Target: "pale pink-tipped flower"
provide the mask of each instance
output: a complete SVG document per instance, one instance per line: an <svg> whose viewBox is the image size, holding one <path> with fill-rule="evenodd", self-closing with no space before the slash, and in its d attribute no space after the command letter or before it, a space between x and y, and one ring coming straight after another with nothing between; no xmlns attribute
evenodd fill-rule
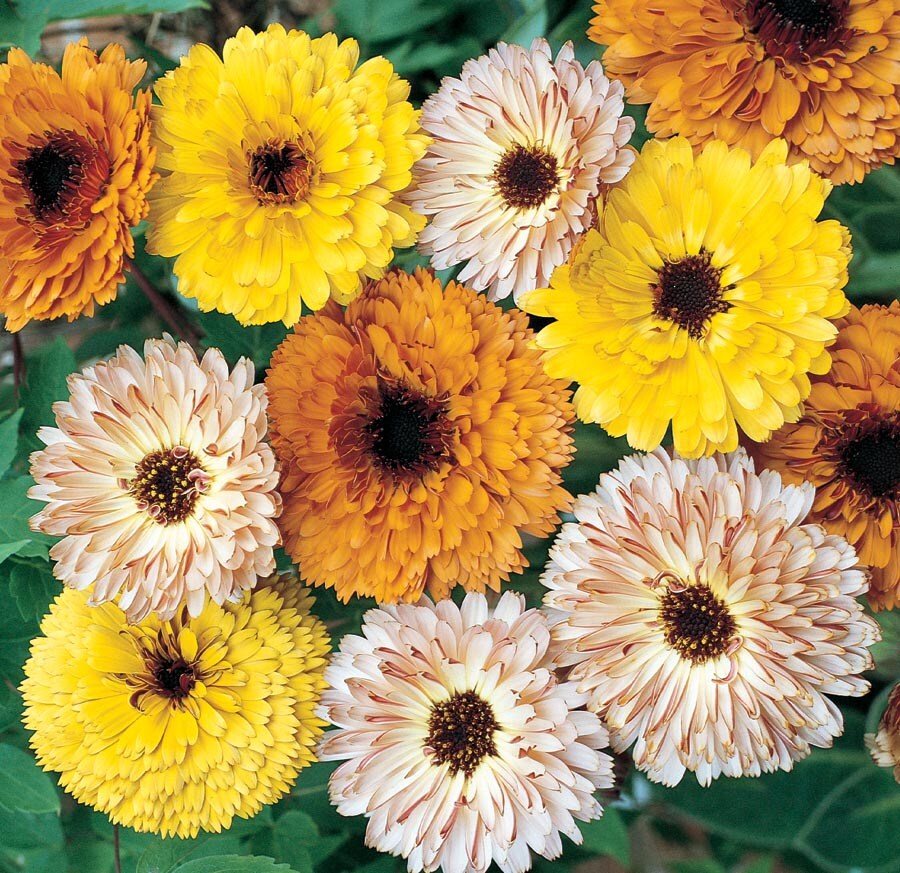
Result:
<svg viewBox="0 0 900 873"><path fill-rule="evenodd" d="M483 594L468 593L460 608L448 599L434 604L425 597L416 605L386 606L367 612L360 636L346 635L325 674L331 688L322 697L321 714L340 729L327 733L319 749L320 760L346 759L330 778L330 796L341 815L367 815L366 844L407 859L410 872L483 873L494 862L504 873L520 873L531 867L531 851L551 859L562 853L561 833L580 844L582 838L575 820L595 820L603 813L593 791L612 786L611 757L597 750L606 747L608 736L597 716L580 708L587 699L569 684L558 684L548 653L550 634L544 613L526 609L523 596L507 591L491 611Z"/></svg>
<svg viewBox="0 0 900 873"><path fill-rule="evenodd" d="M900 682L890 692L885 710L879 723L876 734L869 733L865 734L865 743L873 759L878 766L893 768L893 774L896 781L900 784Z"/></svg>
<svg viewBox="0 0 900 873"><path fill-rule="evenodd" d="M571 42L563 46L554 62L547 40L535 39L530 50L501 42L486 55L465 62L459 78L445 77L438 92L423 103L421 126L435 140L413 169L415 183L404 197L416 212L433 217L419 238L419 248L439 270L468 260L458 279L496 300L546 286L554 268L564 263L577 237L590 227L596 216L601 185L621 181L634 161L635 152L625 147L634 129L634 120L623 116L623 84L607 79L598 60L584 68L575 58Z"/></svg>
<svg viewBox="0 0 900 873"><path fill-rule="evenodd" d="M55 575L71 588L91 588L91 604L115 600L131 622L141 620L154 611L162 619L171 618L184 601L192 617L200 615L207 593L217 603L240 601L243 592L275 569L273 549L280 539L274 520L281 508L274 454L264 440L267 426L265 386L254 384L254 363L242 358L231 373L221 352L210 348L199 362L191 347L168 338L146 341L143 359L133 348L121 346L115 357L69 377L70 400L53 404L58 427L42 427L37 435L47 446L30 457L35 483L28 496L49 504L30 519L33 529L64 538L51 549Z"/></svg>
<svg viewBox="0 0 900 873"><path fill-rule="evenodd" d="M814 490L809 484L785 485L776 471L757 472L744 451L694 460L673 459L661 448L652 454L628 456L613 473L601 475L597 491L577 498L574 510L577 521L563 526L542 579L561 664L573 666L569 678L591 696L588 706L605 720L614 750L623 751L633 744L634 763L654 781L674 786L690 770L704 786L719 775L739 776L790 768L814 747L828 747L843 729L841 712L825 694L860 696L869 686L858 674L873 665L867 648L879 638L878 627L854 598L867 590L867 580L853 549L841 536L827 535L819 525L803 523L812 506Z"/></svg>

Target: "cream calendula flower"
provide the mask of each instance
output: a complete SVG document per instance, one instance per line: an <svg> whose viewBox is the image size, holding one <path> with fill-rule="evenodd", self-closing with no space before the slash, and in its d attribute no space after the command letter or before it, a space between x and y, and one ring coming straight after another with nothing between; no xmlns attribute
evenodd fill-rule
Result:
<svg viewBox="0 0 900 873"><path fill-rule="evenodd" d="M444 78L440 90L423 103L422 126L435 140L413 169L415 184L404 197L417 212L431 216L431 223L420 235L419 248L439 270L468 260L458 278L478 290L488 288L490 300L502 298L546 285L554 268L564 262L576 238L595 221L601 185L620 181L634 161L634 151L624 148L634 130L634 120L624 116L623 85L608 81L598 60L584 68L575 58L572 43L567 43L553 60L547 40L537 38L529 49L501 42L484 56L465 62L459 78Z"/></svg>
<svg viewBox="0 0 900 873"><path fill-rule="evenodd" d="M602 815L593 791L612 786L611 757L599 751L607 745L607 734L597 716L580 708L587 697L558 682L547 650L551 640L545 615L537 610L526 610L523 596L507 591L492 610L483 595L469 593L460 607L448 600L434 604L425 597L416 605L387 606L367 612L360 636L346 635L325 674L331 687L323 694L321 712L339 729L326 734L319 748L320 760L345 759L330 778L330 797L342 815L367 815L366 844L407 859L409 871L483 873L494 863L505 873L520 873L531 867L531 852L553 859L562 852L561 834L581 843L577 820L588 821Z"/></svg>
<svg viewBox="0 0 900 873"><path fill-rule="evenodd" d="M325 724L313 712L324 685L323 673L330 644L324 625L309 612L314 598L292 578L268 579L234 605L208 603L195 618L184 607L167 622L152 616L133 624L113 602L91 607L85 592L66 590L58 596L32 645L23 683L24 721L40 766L59 773L61 786L78 800L139 831L193 838L201 830L218 832L229 827L235 817L248 818L289 791L299 771L315 760L313 747Z"/></svg>
<svg viewBox="0 0 900 873"><path fill-rule="evenodd" d="M131 347L121 346L115 357L69 377L70 400L53 405L58 427L43 427L37 434L47 447L31 455L31 470L36 482L28 496L49 504L31 519L33 529L64 538L51 549L55 576L74 589L91 588L91 604L115 600L133 622L153 612L170 619L183 601L193 617L201 612L207 594L218 603L239 600L259 577L275 571L273 548L280 540L274 520L281 508L274 453L264 440L267 428L265 387L254 385L254 364L242 358L231 373L221 351L209 348L200 361L190 346L167 339L146 341L143 358Z"/></svg>
<svg viewBox="0 0 900 873"><path fill-rule="evenodd" d="M382 276L397 246L411 246L425 222L397 197L410 184L412 163L423 154L428 139L418 131L418 113L408 101L409 85L382 56L359 63L359 45L351 38L340 42L332 32L318 38L274 24L261 34L244 27L225 43L221 60L207 45L194 45L179 67L155 83L161 105L153 108L161 178L151 202L152 227L147 250L177 259L174 266L181 294L197 299L201 309L232 313L243 325L282 321L289 326L300 318L301 301L318 310L331 296L344 304L357 294L365 280Z"/></svg>
<svg viewBox="0 0 900 873"><path fill-rule="evenodd" d="M865 735L865 742L875 763L879 766L892 768L895 779L900 783L900 683L892 689L889 695L886 707L875 734L870 733Z"/></svg>
<svg viewBox="0 0 900 873"><path fill-rule="evenodd" d="M596 492L578 497L574 510L576 521L563 526L543 577L561 664L571 666L570 678L609 727L612 747L620 752L633 745L634 762L655 781L674 786L690 770L704 786L719 775L738 776L790 769L814 747L827 747L843 730L842 715L826 694L861 696L870 686L857 674L873 666L868 647L880 637L878 627L854 598L866 591L868 581L853 549L844 539L806 521L815 493L810 484L786 485L773 470L758 474L744 451L692 461L670 457L661 449L648 456L629 456L611 473L602 475Z"/></svg>

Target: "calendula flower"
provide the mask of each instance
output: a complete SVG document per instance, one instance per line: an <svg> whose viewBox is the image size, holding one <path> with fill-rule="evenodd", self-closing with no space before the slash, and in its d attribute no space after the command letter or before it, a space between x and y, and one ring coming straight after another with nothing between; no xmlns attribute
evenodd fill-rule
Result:
<svg viewBox="0 0 900 873"><path fill-rule="evenodd" d="M506 591L492 610L483 595L468 593L460 607L448 600L434 604L424 597L418 605L387 606L366 613L361 635L346 635L325 674L330 687L322 696L321 712L339 729L326 734L319 748L320 760L345 760L333 773L328 787L332 802L343 815L367 815L366 845L406 858L410 872L483 873L494 863L505 873L520 873L531 867L531 852L552 859L562 854L561 833L579 844L582 839L576 820L589 821L602 815L593 791L612 786L612 760L600 750L607 746L607 734L597 716L582 709L585 696L557 680L548 651L550 636L545 616L538 610L526 610L523 596Z"/></svg>
<svg viewBox="0 0 900 873"><path fill-rule="evenodd" d="M861 563L871 568L871 583L868 598L874 609L890 609L900 604L900 302L887 306L875 305L852 307L847 317L838 322L838 338L830 350L833 363L829 372L815 379L800 420L779 430L769 442L750 447L759 463L778 470L787 482L809 482L817 488L811 519L822 524L829 532L845 536L858 552Z"/></svg>
<svg viewBox="0 0 900 873"><path fill-rule="evenodd" d="M266 382L269 395L273 445L284 469L280 488L285 506L280 524L286 547L310 584L334 587L341 601L355 595L376 597L380 602L415 601L425 592L442 599L457 584L469 590L498 589L502 580L525 567L520 531L538 535L551 531L572 499L560 484L560 469L571 461L573 412L566 383L545 376L523 312L505 312L464 286L451 282L445 290L434 276L420 269L414 276L395 271L370 286L343 311L336 304L301 320L274 354Z"/></svg>
<svg viewBox="0 0 900 873"><path fill-rule="evenodd" d="M896 781L900 784L900 683L893 688L889 695L886 708L882 716L876 734L869 733L865 735L865 742L875 763L882 767L891 767Z"/></svg>
<svg viewBox="0 0 900 873"><path fill-rule="evenodd" d="M90 603L94 605L115 599L130 621L142 620L152 611L164 619L173 618L184 601L191 616L198 617L208 594L217 603L240 600L243 592L275 569L273 549L280 539L274 519L280 510L274 454L266 442L266 399L263 385L254 386L254 363L242 358L231 373L221 352L210 348L199 362L190 346L167 339L146 341L143 358L132 348L122 345L114 358L69 377L70 400L54 404L57 427L42 427L37 434L47 447L31 455L31 471L36 482L28 496L49 504L31 519L33 529L64 538L50 549L56 577L75 589L91 588Z"/></svg>
<svg viewBox="0 0 900 873"><path fill-rule="evenodd" d="M675 449L689 457L737 448L738 427L754 440L764 440L787 421L795 421L810 390L809 373L824 373L832 361L825 348L838 332L831 320L847 312L849 305L843 293L850 254L848 231L836 221L815 221L831 186L804 163L786 166L786 143L774 141L754 163L746 151L713 141L695 158L686 139L680 138L648 142L630 173L611 193L596 228L588 231L566 265L555 270L550 287L524 295L520 302L528 312L557 319L537 336L549 375L579 381L575 402L580 419L599 423L614 436L626 435L634 449L653 450L671 425Z"/></svg>
<svg viewBox="0 0 900 873"><path fill-rule="evenodd" d="M868 171L884 163L893 163L900 149L900 7L895 0L674 0L665 6L645 0L600 0L588 34L594 41L608 46L602 58L609 72L624 81L630 101L649 104L647 128L663 137L681 133L697 147L715 138L738 144L758 156L774 137L783 137L790 145L789 160L808 159L813 169L838 184L861 181Z"/></svg>
<svg viewBox="0 0 900 873"><path fill-rule="evenodd" d="M129 230L148 214L146 195L157 176L153 171L156 150L150 145L150 90L131 93L146 71L145 61L127 61L122 46L111 43L99 57L83 42L66 46L61 75L47 65L33 63L21 49L11 48L6 64L0 65L0 306L9 331L18 331L32 319L44 320L67 316L70 321L113 299L124 278L124 259L134 254L134 243Z"/></svg>
<svg viewBox="0 0 900 873"><path fill-rule="evenodd" d="M814 747L828 747L843 730L842 713L826 695L861 696L870 686L858 674L874 665L868 649L880 636L878 627L854 598L867 590L866 576L848 542L807 521L815 493L811 484L785 485L775 471L756 472L744 450L697 460L672 459L661 448L651 455L626 457L615 471L601 476L596 492L578 497L574 509L576 522L563 525L543 577L560 663L572 666L569 676L609 728L612 748L620 752L633 745L634 762L651 780L674 786L690 770L704 786L719 775L738 776L790 769Z"/></svg>
<svg viewBox="0 0 900 873"><path fill-rule="evenodd" d="M575 240L595 220L601 184L620 181L634 160L634 151L624 148L634 129L634 119L623 117L623 86L607 79L598 60L585 68L575 59L572 44L567 42L553 61L547 40L536 39L529 50L502 42L482 57L465 62L459 79L444 77L440 90L423 104L422 126L435 140L413 170L416 185L405 196L416 212L432 216L430 225L420 234L419 248L439 270L468 260L458 277L476 289L489 288L489 298L498 299L546 285L553 269L564 262Z"/></svg>
<svg viewBox="0 0 900 873"><path fill-rule="evenodd" d="M201 830L218 832L229 827L234 817L248 818L289 791L299 771L315 760L313 747L325 724L314 712L325 683L323 675L330 644L324 625L309 612L314 600L294 579L268 580L237 604L208 604L193 618L183 607L167 622L151 616L134 625L114 602L92 607L86 593L67 589L57 598L32 644L21 689L25 706L24 721L40 766L59 773L60 785L79 801L107 814L114 823L167 836L194 837Z"/></svg>
<svg viewBox="0 0 900 873"><path fill-rule="evenodd" d="M161 178L153 197L148 250L177 259L174 268L181 294L197 299L201 309L232 313L243 325L279 321L291 326L300 316L301 300L316 310L332 297L344 303L357 294L365 277L380 277L391 260L394 246L410 246L425 222L396 197L411 182L411 166L424 152L428 138L418 132L418 114L407 100L410 87L381 56L358 65L359 47L354 39L339 42L333 33L318 38L274 24L258 35L245 27L225 43L221 60L207 45L194 45L178 67L154 86L162 105L154 109Z"/></svg>

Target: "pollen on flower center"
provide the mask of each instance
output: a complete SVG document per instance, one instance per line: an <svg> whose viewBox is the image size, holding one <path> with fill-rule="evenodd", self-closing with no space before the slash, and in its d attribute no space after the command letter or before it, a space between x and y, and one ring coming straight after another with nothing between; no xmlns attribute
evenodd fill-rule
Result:
<svg viewBox="0 0 900 873"><path fill-rule="evenodd" d="M82 165L79 159L58 144L51 142L39 148L32 149L28 156L18 164L24 186L30 195L32 212L37 217L43 217L46 213L57 210L63 205L68 191L82 179Z"/></svg>
<svg viewBox="0 0 900 873"><path fill-rule="evenodd" d="M312 166L309 157L302 147L294 142L287 142L282 144L268 143L247 154L249 165L249 178L250 186L260 204L289 203L302 199L309 193Z"/></svg>
<svg viewBox="0 0 900 873"><path fill-rule="evenodd" d="M157 450L146 455L136 466L134 477L128 485L128 489L141 509L145 510L157 523L164 525L183 521L192 514L197 498L206 488L209 478L196 457L182 445L168 450Z"/></svg>
<svg viewBox="0 0 900 873"><path fill-rule="evenodd" d="M849 4L847 0L748 0L745 7L750 29L770 55L778 55L790 60L816 57L828 50L844 43L851 33L844 26Z"/></svg>
<svg viewBox="0 0 900 873"><path fill-rule="evenodd" d="M558 163L556 157L539 146L525 147L517 143L505 153L495 167L493 178L501 196L508 205L516 209L527 209L537 207L544 203L559 183Z"/></svg>
<svg viewBox="0 0 900 873"><path fill-rule="evenodd" d="M383 384L380 391L380 404L374 417L367 423L365 430L371 439L370 452L380 466L395 472L403 471L419 473L436 468L441 459L447 456L452 428L446 416L445 403L408 389L404 386Z"/></svg>
<svg viewBox="0 0 900 873"><path fill-rule="evenodd" d="M484 758L497 755L494 733L499 729L492 707L472 690L461 693L457 692L447 700L434 704L428 724L429 732L425 742L426 747L432 749L438 764L449 763L452 774L462 771L470 777Z"/></svg>
<svg viewBox="0 0 900 873"><path fill-rule="evenodd" d="M877 498L894 496L900 486L900 426L888 421L879 422L879 427L848 441L843 447L840 453L840 462L847 476L859 490Z"/></svg>
<svg viewBox="0 0 900 873"><path fill-rule="evenodd" d="M188 695L196 682L196 678L193 667L180 658L172 660L161 657L152 673L157 683L159 693L166 697L181 699Z"/></svg>
<svg viewBox="0 0 900 873"><path fill-rule="evenodd" d="M710 253L701 250L699 254L687 256L677 261L666 261L658 271L657 284L651 285L654 295L654 314L659 318L673 322L687 331L692 338L698 339L705 335L709 320L714 314L728 311L730 304L722 299L723 289L720 281L722 270L712 266Z"/></svg>
<svg viewBox="0 0 900 873"><path fill-rule="evenodd" d="M735 634L736 625L727 607L705 584L688 585L684 590L670 589L660 598L659 617L663 626L666 643L684 658L696 664L702 663L725 653Z"/></svg>

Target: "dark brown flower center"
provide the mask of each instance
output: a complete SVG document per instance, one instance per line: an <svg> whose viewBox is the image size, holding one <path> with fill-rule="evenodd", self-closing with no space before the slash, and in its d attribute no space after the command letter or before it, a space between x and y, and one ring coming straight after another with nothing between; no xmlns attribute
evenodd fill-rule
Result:
<svg viewBox="0 0 900 873"><path fill-rule="evenodd" d="M900 426L893 422L885 420L878 422L876 427L867 429L847 441L839 450L839 463L844 473L856 490L875 498L900 498Z"/></svg>
<svg viewBox="0 0 900 873"><path fill-rule="evenodd" d="M730 304L723 299L723 288L720 281L723 269L712 266L710 253L702 250L698 254L686 256L678 261L666 261L658 271L656 284L651 285L654 295L654 314L659 318L673 322L685 330L695 339L703 337L707 331L709 319L715 314L728 311Z"/></svg>
<svg viewBox="0 0 900 873"><path fill-rule="evenodd" d="M126 485L141 510L145 511L158 523L164 525L183 521L192 514L197 498L207 487L209 478L196 457L184 447L177 446L171 449L154 451L145 456L136 467L134 478Z"/></svg>
<svg viewBox="0 0 900 873"><path fill-rule="evenodd" d="M424 744L432 750L438 764L449 764L452 775L462 770L469 777L485 757L495 756L497 752L494 735L499 728L491 706L473 691L455 693L452 697L433 706L428 725L429 733Z"/></svg>
<svg viewBox="0 0 900 873"><path fill-rule="evenodd" d="M495 167L493 178L501 196L508 205L516 209L529 209L542 205L554 190L559 182L558 164L556 158L546 150L538 146L525 147L517 143L505 153Z"/></svg>
<svg viewBox="0 0 900 873"><path fill-rule="evenodd" d="M312 168L309 157L299 144L291 142L281 144L269 143L248 153L250 186L260 204L284 203L291 202L304 198L309 193Z"/></svg>
<svg viewBox="0 0 900 873"><path fill-rule="evenodd" d="M400 384L381 383L377 412L364 427L371 440L369 450L381 467L393 472L423 473L427 470L436 469L441 460L447 456L453 428L447 418L446 403L411 390Z"/></svg>
<svg viewBox="0 0 900 873"><path fill-rule="evenodd" d="M684 658L694 663L702 663L725 653L736 632L736 625L726 605L704 584L689 585L683 590L668 590L660 599L659 614L667 644Z"/></svg>
<svg viewBox="0 0 900 873"><path fill-rule="evenodd" d="M26 158L19 163L18 168L25 188L30 196L32 213L41 219L51 212L62 210L69 193L76 188L83 175L81 162L72 149L67 149L64 144L51 141L41 147L32 149Z"/></svg>
<svg viewBox="0 0 900 873"><path fill-rule="evenodd" d="M845 26L850 0L746 0L745 9L749 29L756 37L770 56L791 61L806 61L820 56L831 49L845 45L853 33Z"/></svg>
<svg viewBox="0 0 900 873"><path fill-rule="evenodd" d="M187 696L194 686L196 679L194 668L181 658L172 660L161 657L154 666L152 674L156 682L158 692L162 697L181 699Z"/></svg>

